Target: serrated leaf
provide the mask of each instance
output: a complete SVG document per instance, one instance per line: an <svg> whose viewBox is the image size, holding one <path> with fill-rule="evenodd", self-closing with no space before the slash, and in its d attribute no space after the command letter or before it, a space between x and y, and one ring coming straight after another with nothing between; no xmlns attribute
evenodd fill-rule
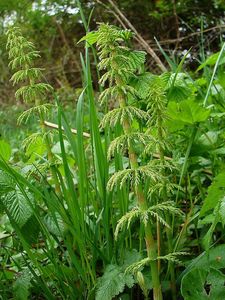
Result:
<svg viewBox="0 0 225 300"><path fill-rule="evenodd" d="M1 199L3 203L10 215L19 226L22 227L33 214L32 208L31 207L28 202L28 200L24 195L19 189L15 189L15 191L10 192L5 196ZM30 201L33 201L31 193L27 193L27 197L28 196Z"/></svg>
<svg viewBox="0 0 225 300"><path fill-rule="evenodd" d="M130 57L133 63L137 68L142 65L143 65L145 61L146 53L143 51L133 51L129 53L129 57Z"/></svg>
<svg viewBox="0 0 225 300"><path fill-rule="evenodd" d="M0 195L2 195L9 192L14 190L15 188L15 183L12 177L6 173L4 171L0 170Z"/></svg>
<svg viewBox="0 0 225 300"><path fill-rule="evenodd" d="M130 289L134 284L134 279L132 275L130 274L125 274L122 269L122 268L116 265L108 265L106 268L104 275L100 278L99 278L97 286L96 300L110 300L124 291L125 286L128 286Z"/></svg>
<svg viewBox="0 0 225 300"><path fill-rule="evenodd" d="M130 250L132 251L126 250L124 255L123 266L125 269L132 264L139 261L143 258L141 254L135 249Z"/></svg>
<svg viewBox="0 0 225 300"><path fill-rule="evenodd" d="M13 286L14 292L14 299L17 300L27 300L30 294L29 289L31 286L31 282L30 284L31 279L31 275L28 270L24 271L23 272L19 277L18 277Z"/></svg>
<svg viewBox="0 0 225 300"><path fill-rule="evenodd" d="M211 185L208 189L208 194L205 200L201 210L200 212L200 216L202 216L208 211L215 208L219 202L225 195L225 172L222 172L216 176Z"/></svg>
<svg viewBox="0 0 225 300"><path fill-rule="evenodd" d="M175 86L177 85L173 86L170 90L168 94L168 100L171 101L175 101L177 102L182 101L186 99L187 99L190 94L190 89L187 88L183 86Z"/></svg>
<svg viewBox="0 0 225 300"><path fill-rule="evenodd" d="M140 75L133 79L132 85L133 85L136 91L137 96L142 99L144 99L148 96L150 83L154 78L154 77L155 76L150 73L147 72Z"/></svg>
<svg viewBox="0 0 225 300"><path fill-rule="evenodd" d="M45 216L44 221L47 227L50 232L57 236L62 237L62 235L64 231L64 224L62 219L60 215L56 212L54 216L49 214Z"/></svg>

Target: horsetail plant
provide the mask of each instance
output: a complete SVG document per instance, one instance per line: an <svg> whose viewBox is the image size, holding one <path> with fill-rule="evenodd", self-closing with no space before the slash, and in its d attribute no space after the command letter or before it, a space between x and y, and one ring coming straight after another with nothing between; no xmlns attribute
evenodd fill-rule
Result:
<svg viewBox="0 0 225 300"><path fill-rule="evenodd" d="M34 63L37 58L40 57L39 52L35 48L32 42L23 37L20 28L16 27L11 27L7 33L7 47L9 54L10 63L9 64L12 70L16 70L11 79L14 85L21 83L24 84L16 91L15 95L17 99L22 99L23 102L33 105L32 107L21 114L18 119L18 123L25 122L33 115L37 115L39 119L41 131L30 136L24 143L25 147L29 145L33 141L35 141L38 137L42 137L47 150L48 158L56 192L60 192L59 182L55 168L55 162L53 154L51 150L51 143L49 133L46 129L44 122L45 118L48 114L49 110L52 105L46 101L49 94L53 92L52 86L41 81L43 68L34 67Z"/></svg>
<svg viewBox="0 0 225 300"><path fill-rule="evenodd" d="M176 189L176 185L171 183L167 176L167 169L171 170L175 167L172 161L165 161L165 152L169 147L166 136L165 122L168 118L166 113L167 101L166 93L167 81L164 74L160 76L152 75L148 89L146 100L147 104L147 111L151 117L147 123L149 134L154 134L154 136L157 141L156 145L150 144L144 149L148 153L154 151L159 154L159 162L161 166L161 173L164 179L163 181L156 184L149 190L149 194L150 198L155 194L158 202L168 202L168 195ZM174 261L170 260L168 268L170 272L171 287L173 299L176 299L176 290L175 279L174 266L173 268ZM171 229L167 225L166 232L169 252L173 255L173 244L172 233ZM158 252L159 257L161 253L161 231L160 224L157 220L157 232ZM171 225L170 217L168 213L166 213L166 220L167 224ZM160 259L158 266L160 270ZM175 205L172 201L170 205ZM179 211L175 208L176 212ZM181 255L184 253L180 253Z"/></svg>
<svg viewBox="0 0 225 300"><path fill-rule="evenodd" d="M165 182L165 177L162 171L162 161L158 162L151 160L146 164L144 164L144 159L140 152L140 145L146 148L157 143L158 136L150 135L148 131L143 132L142 128L146 128L150 122L161 122L157 115L157 110L162 107L149 104L149 111L147 112L137 107L137 96L135 88L131 84L131 79L137 78L139 72L143 66L145 61L145 52L131 50L129 46L129 42L133 35L131 31L127 30L120 30L114 26L105 24L101 24L97 32L97 44L100 61L99 65L99 69L105 71L100 80L100 84L104 85L109 84L100 95L101 103L105 102L108 98L115 99L115 108L104 116L100 126L105 127L116 127L119 123L122 127L122 134L114 139L109 146L108 151L108 158L110 159L117 153L125 154L128 151L129 167L118 171L113 174L109 180L107 186L110 191L117 188L122 189L125 185L130 184L134 192L136 199L136 207L129 211L119 220L115 233L116 239L120 230L130 227L131 222L138 218L144 225L147 257L137 264L128 268L128 271L133 270L135 272L145 265L150 265L153 289L154 300L162 300L162 294L159 267L158 269L158 259L164 259L157 253L157 242L154 236L154 219L161 223L165 226L169 226L164 217L164 213L177 213L178 211L171 201L165 201L161 203L149 203L146 191L146 182L150 183L147 189L151 186ZM159 131L158 133L161 137L159 144L163 144L163 132ZM135 121L139 126L133 126ZM166 261L171 255L166 257ZM158 127L161 128L160 123ZM148 120L152 117L151 121Z"/></svg>

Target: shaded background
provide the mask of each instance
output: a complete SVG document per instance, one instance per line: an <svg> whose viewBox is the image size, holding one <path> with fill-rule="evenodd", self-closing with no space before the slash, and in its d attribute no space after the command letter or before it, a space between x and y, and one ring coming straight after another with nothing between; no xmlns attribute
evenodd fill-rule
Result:
<svg viewBox="0 0 225 300"><path fill-rule="evenodd" d="M177 61L191 48L191 51L186 62L186 67L194 71L198 63L211 53L219 50L222 39L223 41L225 28L224 17L225 0L173 0L169 1L163 0L121 0L112 2L111 0L94 1L81 1L87 20L91 13L90 29L94 30L99 22L107 22L121 26L129 24L134 27L148 45L155 53L165 67L169 67L154 39L158 40L165 53ZM41 51L41 58L38 64L46 69L45 75L48 81L54 86L65 101L73 100L81 85L81 79L80 52L83 52L83 44L76 44L85 33L80 17L76 0L0 0L0 104L14 102L14 89L9 81L10 73L5 46L6 38L4 34L8 26L14 23L20 26L26 37L35 43L37 49ZM162 68L158 66L156 61L148 54L148 69L155 73L160 72ZM144 44L136 40L135 48L144 49ZM121 17L121 13L126 19Z"/></svg>

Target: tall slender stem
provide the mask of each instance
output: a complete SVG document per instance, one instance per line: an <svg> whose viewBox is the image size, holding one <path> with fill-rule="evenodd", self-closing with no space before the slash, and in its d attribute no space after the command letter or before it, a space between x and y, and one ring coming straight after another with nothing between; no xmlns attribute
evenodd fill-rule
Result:
<svg viewBox="0 0 225 300"><path fill-rule="evenodd" d="M45 124L45 120L44 116L42 112L39 113L40 123L40 127L42 131L44 138L45 144L47 151L48 160L50 163L50 167L52 175L53 180L55 185L55 192L58 194L60 194L61 190L60 189L60 185L57 174L55 168L54 163L54 159L53 154L51 149L51 145L47 130ZM35 101L35 105L38 106L40 104L40 100L36 97ZM34 80L30 78L29 83L32 86L34 84ZM28 68L29 66L27 65L26 67Z"/></svg>
<svg viewBox="0 0 225 300"><path fill-rule="evenodd" d="M170 262L169 262L168 266L168 270L170 274L170 283L172 294L172 299L175 300L176 300L176 293L175 274L174 263ZM173 250L173 234L171 230L171 228L166 228L166 232L168 248L170 254ZM163 121L161 117L159 115L158 122L158 136L159 142L163 143L163 132L162 125ZM159 144L159 150L160 160L162 164L163 168L162 171L164 176L166 175L165 172L165 163L164 150L161 144ZM163 201L167 201L168 200L166 188L166 183L164 182L163 190L162 193ZM172 223L168 214L166 216L166 220L168 224Z"/></svg>
<svg viewBox="0 0 225 300"><path fill-rule="evenodd" d="M154 300L162 300L162 295L161 286L157 261L157 245L154 239L152 231L152 226L149 220L145 228L145 239L148 258L150 259L150 264L152 280L153 288L153 294ZM144 211L148 210L148 205L145 196L144 196L142 184L140 183L135 189L135 193L137 197L137 201L140 208ZM132 169L136 169L138 167L138 163L137 156L132 145L128 145L129 157L130 165ZM128 120L126 118L123 123L123 129L126 134L129 134L131 131L131 127ZM121 93L118 100L121 108L126 106L126 101L124 95ZM120 81L117 77L117 84L120 85Z"/></svg>

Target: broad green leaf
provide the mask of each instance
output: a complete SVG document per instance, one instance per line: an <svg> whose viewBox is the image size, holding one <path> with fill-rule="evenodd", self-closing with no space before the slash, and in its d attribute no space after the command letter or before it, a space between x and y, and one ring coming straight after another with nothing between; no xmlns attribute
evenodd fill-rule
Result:
<svg viewBox="0 0 225 300"><path fill-rule="evenodd" d="M225 279L225 275L218 270L211 267L209 273L206 268L194 268L183 277L181 284L181 293L185 300L207 300L205 299L215 300L224 299L225 291L225 285L224 287Z"/></svg>
<svg viewBox="0 0 225 300"><path fill-rule="evenodd" d="M217 148L216 150L212 150L211 153L218 155L225 155L225 147L220 147L222 148Z"/></svg>
<svg viewBox="0 0 225 300"><path fill-rule="evenodd" d="M132 59L132 63L134 68L135 69L144 64L146 55L147 54L143 51L133 51L129 53L129 57Z"/></svg>
<svg viewBox="0 0 225 300"><path fill-rule="evenodd" d="M190 88L189 90L186 86L186 88L183 86L178 86L176 85L172 87L169 91L168 96L168 100L171 101L175 101L177 102L185 100L189 97L190 93Z"/></svg>
<svg viewBox="0 0 225 300"><path fill-rule="evenodd" d="M168 115L170 119L176 121L180 121L186 124L192 125L196 123L205 121L208 117L210 113L210 110L206 109L201 106L196 102L192 100L186 100L178 103L174 102L170 102L168 106Z"/></svg>
<svg viewBox="0 0 225 300"><path fill-rule="evenodd" d="M28 200L24 195L19 189L15 189L15 191L10 192L5 196L1 199L3 203L10 215L19 226L22 227L28 220L33 214L32 208L28 202ZM28 196L30 201L33 201L32 195L29 193L27 193L27 197Z"/></svg>
<svg viewBox="0 0 225 300"><path fill-rule="evenodd" d="M60 144L58 141L52 148L52 150L51 148L53 154L61 154L61 149ZM64 140L64 144L66 153L69 154L67 153L71 152L70 149L71 151L71 147L68 141L66 140Z"/></svg>
<svg viewBox="0 0 225 300"><path fill-rule="evenodd" d="M218 53L215 53L208 57L197 69L197 71L198 71L205 67L206 66L212 66L216 64L216 62L218 59L220 52L216 52ZM224 52L220 60L219 65L221 65L225 63L225 54Z"/></svg>
<svg viewBox="0 0 225 300"><path fill-rule="evenodd" d="M125 274L122 269L122 268L116 265L108 265L105 270L105 272L103 276L99 279L97 286L96 300L110 300L124 291L125 286L128 286L130 289L134 284L134 279L132 275L130 274Z"/></svg>
<svg viewBox="0 0 225 300"><path fill-rule="evenodd" d="M11 236L12 235L4 232L0 232L0 240L3 239L4 239Z"/></svg>
<svg viewBox="0 0 225 300"><path fill-rule="evenodd" d="M212 267L217 269L221 269L225 268L225 255L224 257L225 249L225 244L223 244L218 246L210 248L207 252L205 250L205 252L194 259L193 259L191 263L188 267L187 269L191 270L191 269L196 267L201 268L202 268L205 266Z"/></svg>
<svg viewBox="0 0 225 300"><path fill-rule="evenodd" d="M205 133L200 136L198 142L205 146L211 146L215 144L217 142L219 133L218 131L209 131Z"/></svg>
<svg viewBox="0 0 225 300"><path fill-rule="evenodd" d="M5 160L8 161L10 159L11 155L11 146L6 141L2 140L0 140L0 159L1 157Z"/></svg>
<svg viewBox="0 0 225 300"><path fill-rule="evenodd" d="M49 214L45 216L44 221L47 227L50 232L57 236L62 237L64 230L64 223L61 216L57 212L53 215L55 216Z"/></svg>
<svg viewBox="0 0 225 300"><path fill-rule="evenodd" d="M219 212L220 220L224 227L225 223L225 196L224 196L220 204Z"/></svg>
<svg viewBox="0 0 225 300"><path fill-rule="evenodd" d="M19 300L27 300L30 294L29 289L31 286L31 275L28 270L26 270L18 277L13 286L14 292L14 298L12 299Z"/></svg>
<svg viewBox="0 0 225 300"><path fill-rule="evenodd" d="M214 209L217 205L222 199L225 195L225 172L222 172L216 176L213 182L209 188L208 189L208 194L205 200L201 210L200 212L200 216L202 216L211 209Z"/></svg>
<svg viewBox="0 0 225 300"><path fill-rule="evenodd" d="M137 95L140 99L146 99L148 95L149 91L149 88L150 84L155 77L153 74L147 72L138 76L132 80L132 84L134 87L136 91Z"/></svg>
<svg viewBox="0 0 225 300"><path fill-rule="evenodd" d="M40 229L40 225L37 219L33 214L21 228L21 233L29 245L38 243Z"/></svg>
<svg viewBox="0 0 225 300"><path fill-rule="evenodd" d="M79 43L83 41L86 41L88 45L92 45L96 43L98 39L99 35L99 33L94 31L90 32L88 32L85 36L81 38L78 42Z"/></svg>
<svg viewBox="0 0 225 300"><path fill-rule="evenodd" d="M26 150L26 155L31 158L29 158L29 162L31 163L39 156L43 156L43 154L47 151L45 141L44 143L44 139L39 136L33 140L32 141L28 146Z"/></svg>
<svg viewBox="0 0 225 300"><path fill-rule="evenodd" d="M9 192L14 190L15 188L15 183L12 177L6 173L4 171L0 170L0 195L2 195Z"/></svg>
<svg viewBox="0 0 225 300"><path fill-rule="evenodd" d="M132 264L141 260L142 259L143 259L142 255L137 250L133 249L131 250L133 251L130 251L126 250L124 255L124 259L122 263L121 261L121 265L123 262L123 266L125 269Z"/></svg>

